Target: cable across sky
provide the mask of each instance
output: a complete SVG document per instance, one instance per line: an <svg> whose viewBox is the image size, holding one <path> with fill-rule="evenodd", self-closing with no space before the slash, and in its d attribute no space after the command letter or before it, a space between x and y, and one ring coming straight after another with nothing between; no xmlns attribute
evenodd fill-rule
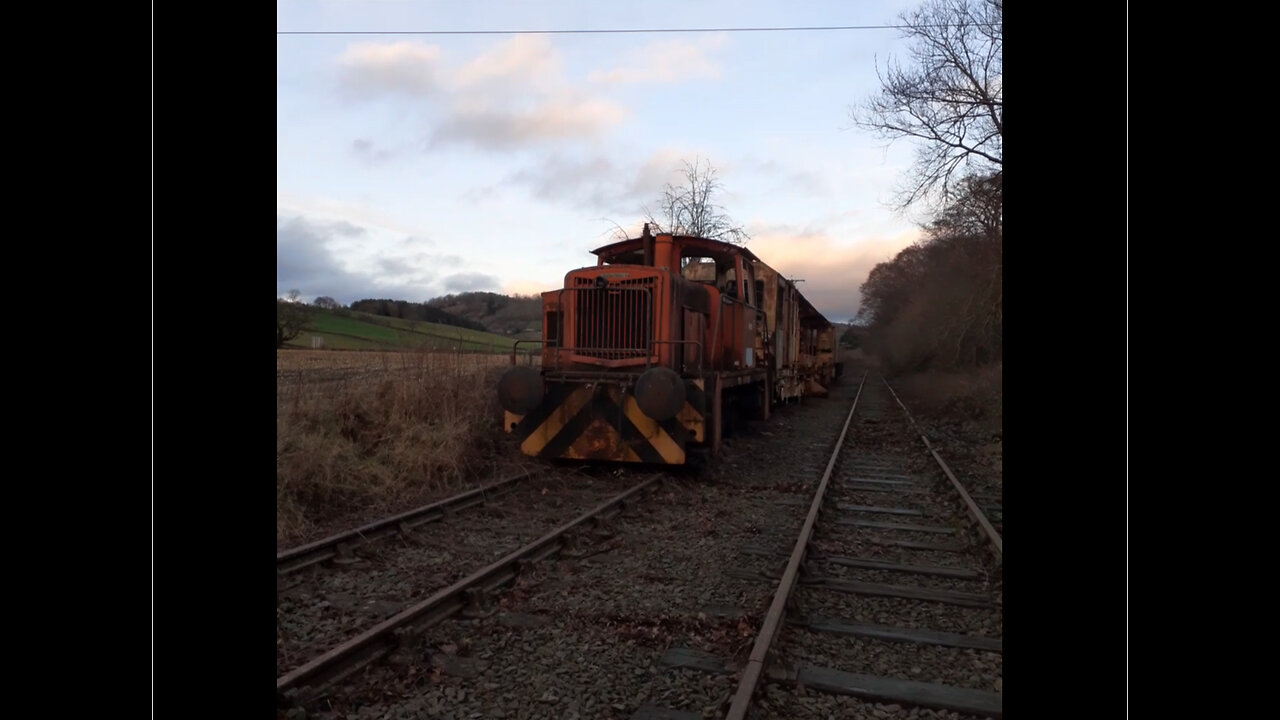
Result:
<svg viewBox="0 0 1280 720"><path fill-rule="evenodd" d="M843 31L901 29L909 26L897 25L862 25L858 26L737 27L598 29L522 30L313 30L278 30L276 35L556 35L579 34L624 34L695 33L718 32L728 33L741 32Z"/></svg>

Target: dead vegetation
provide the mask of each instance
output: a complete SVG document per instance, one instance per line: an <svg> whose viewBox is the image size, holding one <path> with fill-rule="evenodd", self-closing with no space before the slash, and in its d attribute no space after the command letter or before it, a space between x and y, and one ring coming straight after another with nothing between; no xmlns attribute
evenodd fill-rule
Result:
<svg viewBox="0 0 1280 720"><path fill-rule="evenodd" d="M953 372L933 371L911 374L890 378L890 382L917 421L936 444L942 444L949 463L965 464L966 482L979 479L987 486L1001 486L1003 465L1002 362L980 368Z"/></svg>
<svg viewBox="0 0 1280 720"><path fill-rule="evenodd" d="M502 366L466 362L467 355L445 360L432 353L329 353L328 362L302 355L281 359L292 352L277 352L277 542L303 537L328 521L363 511L395 507L415 498L454 491L470 479L492 476L501 436L496 394L493 390ZM282 376L282 364L310 365L315 373L292 367ZM334 373L335 366L346 366L348 373Z"/></svg>
<svg viewBox="0 0 1280 720"><path fill-rule="evenodd" d="M963 425L973 432L990 435L997 439L1002 435L1002 362L980 368L961 371L931 371L903 375L889 380L913 413L946 423Z"/></svg>

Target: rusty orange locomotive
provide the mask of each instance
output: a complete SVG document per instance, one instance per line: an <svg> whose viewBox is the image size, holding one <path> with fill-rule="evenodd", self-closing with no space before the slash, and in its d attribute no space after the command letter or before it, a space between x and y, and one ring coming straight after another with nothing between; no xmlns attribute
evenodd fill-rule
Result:
<svg viewBox="0 0 1280 720"><path fill-rule="evenodd" d="M834 326L803 297L794 284L742 246L698 237L651 233L647 224L641 235L593 250L598 264L567 272L563 288L542 293L543 333L541 342L541 367L515 364L500 378L498 390L506 431L519 437L523 453L540 458L678 464L717 453L725 431L744 419L768 419L772 405L812 394L824 395L836 375Z"/></svg>

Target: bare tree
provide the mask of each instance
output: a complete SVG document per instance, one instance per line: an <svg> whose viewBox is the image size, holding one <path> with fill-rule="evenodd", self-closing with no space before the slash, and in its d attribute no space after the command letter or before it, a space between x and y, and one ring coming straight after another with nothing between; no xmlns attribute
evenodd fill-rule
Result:
<svg viewBox="0 0 1280 720"><path fill-rule="evenodd" d="M332 310L341 307L339 303L334 298L327 296L319 296L313 302L314 307Z"/></svg>
<svg viewBox="0 0 1280 720"><path fill-rule="evenodd" d="M678 186L668 183L658 201L656 211L646 206L644 210L647 219L657 233L668 233L709 238L745 246L750 237L741 225L736 224L713 199L722 188L716 172L708 160L704 167L700 158L691 163L687 160L682 162L684 184Z"/></svg>
<svg viewBox="0 0 1280 720"><path fill-rule="evenodd" d="M308 307L304 303L297 301L301 293L297 290L290 290L287 299L277 297L277 348L281 348L290 340L294 339L303 329L309 317Z"/></svg>
<svg viewBox="0 0 1280 720"><path fill-rule="evenodd" d="M932 237L949 235L974 237L998 244L1002 242L1002 175L998 173L989 177L969 175L955 183L955 200L935 214L933 220L925 228Z"/></svg>
<svg viewBox="0 0 1280 720"><path fill-rule="evenodd" d="M915 162L895 202L900 211L917 204L929 207L941 207L953 200L958 181L971 175L997 179L1002 171L1002 0L928 0L919 8L899 16L905 26L904 36L912 41L910 53L915 66L904 68L890 57L884 69L876 67L882 90L850 112L856 125L892 142L904 138L920 141Z"/></svg>

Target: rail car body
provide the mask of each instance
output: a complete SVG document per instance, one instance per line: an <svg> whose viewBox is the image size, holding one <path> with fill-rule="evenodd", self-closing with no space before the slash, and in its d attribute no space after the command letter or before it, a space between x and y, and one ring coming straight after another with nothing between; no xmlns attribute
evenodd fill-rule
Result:
<svg viewBox="0 0 1280 720"><path fill-rule="evenodd" d="M743 419L768 419L772 406L808 395L823 395L836 375L834 326L802 296L796 285L741 246L698 237L650 233L647 225L642 235L596 249L597 265L568 271L562 288L542 293L543 337L541 344L541 367L514 364L500 379L498 391L506 431L519 436L522 452L534 457L684 465L691 457L715 455L726 431Z"/></svg>

